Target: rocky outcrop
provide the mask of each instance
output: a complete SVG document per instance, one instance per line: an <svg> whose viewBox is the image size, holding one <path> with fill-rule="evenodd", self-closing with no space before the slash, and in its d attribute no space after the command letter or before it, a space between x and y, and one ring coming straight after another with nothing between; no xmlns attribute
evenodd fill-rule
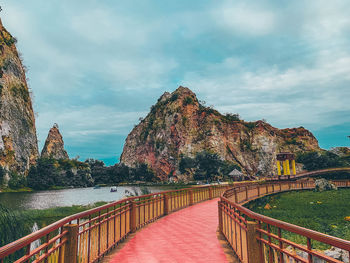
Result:
<svg viewBox="0 0 350 263"><path fill-rule="evenodd" d="M64 148L64 144L62 136L59 131L58 125L54 123L54 125L50 130L44 146L41 153L41 157L44 157L56 159L69 159L69 157L65 149Z"/></svg>
<svg viewBox="0 0 350 263"><path fill-rule="evenodd" d="M38 156L37 140L35 122L30 93L26 80L25 71L15 45L16 40L3 26L0 19L0 166L12 171L23 172L29 169L29 165L34 163Z"/></svg>
<svg viewBox="0 0 350 263"><path fill-rule="evenodd" d="M315 191L322 192L328 190L337 190L337 186L336 186L332 183L323 178L319 179L316 179L315 182Z"/></svg>
<svg viewBox="0 0 350 263"><path fill-rule="evenodd" d="M335 148L331 148L329 151L339 156L340 157L349 157L350 155L350 148L348 147L333 147Z"/></svg>
<svg viewBox="0 0 350 263"><path fill-rule="evenodd" d="M265 121L247 122L239 119L237 115L223 115L214 109L202 105L190 89L184 87L180 87L172 93L165 92L155 105L151 107L151 111L131 132L127 137L121 157L121 162L129 166L134 166L138 163L146 163L154 170L160 178L165 179L174 171L178 174L178 166L182 156L194 157L198 152L206 150L218 153L221 158L239 165L244 173L251 175L261 174L268 177L275 169L276 153L283 151L288 151L293 153L314 150L320 150L318 142L312 133L302 127L282 130L273 127Z"/></svg>

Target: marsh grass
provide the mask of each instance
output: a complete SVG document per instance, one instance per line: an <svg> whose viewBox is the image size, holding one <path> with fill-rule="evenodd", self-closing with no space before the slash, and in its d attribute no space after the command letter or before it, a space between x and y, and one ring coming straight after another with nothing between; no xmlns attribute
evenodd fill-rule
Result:
<svg viewBox="0 0 350 263"><path fill-rule="evenodd" d="M273 218L287 222L310 229L347 240L350 240L350 222L345 220L345 217L350 216L350 189L340 189L337 191L326 191L322 192L306 191L296 191L278 194L261 198L255 201L250 202L245 206L253 211ZM305 238L289 232L284 231L283 236L295 242L302 244L306 244ZM313 241L313 247L321 249L325 249L329 247L323 244ZM264 209L266 204L270 204L271 209Z"/></svg>
<svg viewBox="0 0 350 263"><path fill-rule="evenodd" d="M81 212L96 207L106 204L106 202L97 202L90 205L84 206L76 205L69 207L59 207L47 209L40 210L36 209L32 210L10 210L1 205L0 206L0 247L1 247L18 239L31 233L34 223L37 223L40 228L44 227L58 220L67 216ZM17 259L25 253L24 248L6 259L5 262L12 262Z"/></svg>

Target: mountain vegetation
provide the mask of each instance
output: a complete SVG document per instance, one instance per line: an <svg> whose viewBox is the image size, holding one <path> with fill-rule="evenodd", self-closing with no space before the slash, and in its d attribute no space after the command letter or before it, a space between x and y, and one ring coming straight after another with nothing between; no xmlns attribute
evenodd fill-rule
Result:
<svg viewBox="0 0 350 263"><path fill-rule="evenodd" d="M342 167L350 166L350 151L346 152L342 154L339 153L337 154L333 152L337 152L337 149L333 149L330 151L314 151L302 153L299 153L297 156L296 161L303 164L304 168L309 171L323 169L327 168ZM345 148L347 147L343 147L341 148Z"/></svg>

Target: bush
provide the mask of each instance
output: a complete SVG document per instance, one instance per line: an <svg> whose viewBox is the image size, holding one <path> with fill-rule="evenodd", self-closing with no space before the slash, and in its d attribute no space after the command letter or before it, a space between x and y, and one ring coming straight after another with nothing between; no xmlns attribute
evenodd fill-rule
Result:
<svg viewBox="0 0 350 263"><path fill-rule="evenodd" d="M235 114L227 113L224 117L225 120L231 122L236 121L240 121L240 116L239 114Z"/></svg>
<svg viewBox="0 0 350 263"><path fill-rule="evenodd" d="M174 101L178 99L178 95L179 94L175 93L171 96L170 101Z"/></svg>
<svg viewBox="0 0 350 263"><path fill-rule="evenodd" d="M184 98L183 103L186 107L186 105L194 104L194 99L190 96L188 96Z"/></svg>
<svg viewBox="0 0 350 263"><path fill-rule="evenodd" d="M249 129L247 130L251 130L255 128L254 127L256 126L256 123L254 122L245 122L244 125Z"/></svg>

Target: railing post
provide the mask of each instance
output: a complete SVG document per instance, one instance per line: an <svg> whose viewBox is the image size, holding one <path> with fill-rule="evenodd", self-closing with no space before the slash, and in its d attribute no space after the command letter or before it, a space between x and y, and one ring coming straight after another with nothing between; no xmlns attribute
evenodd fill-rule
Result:
<svg viewBox="0 0 350 263"><path fill-rule="evenodd" d="M209 200L213 199L213 191L212 187L209 187Z"/></svg>
<svg viewBox="0 0 350 263"><path fill-rule="evenodd" d="M71 224L63 226L63 231L68 231L67 236L67 241L65 245L64 252L64 263L75 263L77 262L78 244L78 240L79 226L76 224Z"/></svg>
<svg viewBox="0 0 350 263"><path fill-rule="evenodd" d="M193 191L191 190L189 190L189 206L192 206L194 202L193 199Z"/></svg>
<svg viewBox="0 0 350 263"><path fill-rule="evenodd" d="M260 196L260 185L257 185L258 197Z"/></svg>
<svg viewBox="0 0 350 263"><path fill-rule="evenodd" d="M234 189L235 203L238 203L237 193L236 189Z"/></svg>
<svg viewBox="0 0 350 263"><path fill-rule="evenodd" d="M221 206L222 202L220 199L218 202L218 211L219 225L219 229L220 233L223 233L222 218L222 208Z"/></svg>
<svg viewBox="0 0 350 263"><path fill-rule="evenodd" d="M134 200L129 201L131 202L130 220L130 224L131 224L130 228L131 232L132 233L136 232L137 227L136 224L136 208L137 210L136 204Z"/></svg>
<svg viewBox="0 0 350 263"><path fill-rule="evenodd" d="M168 215L169 213L169 196L167 194L163 194L164 198L164 215Z"/></svg>
<svg viewBox="0 0 350 263"><path fill-rule="evenodd" d="M248 199L248 186L245 186L246 196L246 202Z"/></svg>
<svg viewBox="0 0 350 263"><path fill-rule="evenodd" d="M247 249L248 261L249 263L262 262L260 250L260 244L257 239L258 231L257 232L258 227L258 223L256 222L251 221L247 221Z"/></svg>

